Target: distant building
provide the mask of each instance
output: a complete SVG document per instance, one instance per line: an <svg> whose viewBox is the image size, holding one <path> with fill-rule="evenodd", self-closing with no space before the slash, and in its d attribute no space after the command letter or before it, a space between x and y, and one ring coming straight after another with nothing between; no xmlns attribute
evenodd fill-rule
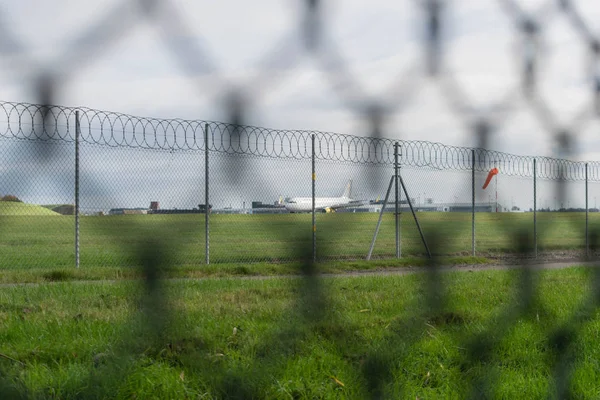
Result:
<svg viewBox="0 0 600 400"><path fill-rule="evenodd" d="M369 204L374 205L380 205L384 203L384 199L382 199L378 198L378 199L369 201ZM405 199L399 199L401 200L397 203L400 204L404 204L408 205L408 201ZM388 199L388 204L393 203L393 199ZM411 198L412 203L413 201L413 206L416 200Z"/></svg>
<svg viewBox="0 0 600 400"><path fill-rule="evenodd" d="M149 213L152 214L202 214L206 213L206 208L205 204L198 204L198 208L188 209L180 209L176 208L172 209L160 209L157 206L157 210L150 209ZM212 209L212 205L209 205L209 214Z"/></svg>
<svg viewBox="0 0 600 400"><path fill-rule="evenodd" d="M148 214L148 209L144 208L114 208L109 210L109 215L129 215L144 214Z"/></svg>
<svg viewBox="0 0 600 400"><path fill-rule="evenodd" d="M271 207L269 208L255 208L251 209L249 213L252 214L282 214L289 213L289 211L284 207Z"/></svg>
<svg viewBox="0 0 600 400"><path fill-rule="evenodd" d="M278 202L273 203L275 204L265 204L261 201L252 201L251 206L252 204L252 209L262 209L281 208L285 208L285 204Z"/></svg>
<svg viewBox="0 0 600 400"><path fill-rule="evenodd" d="M462 203L457 202L453 203L435 203L426 201L426 204L415 204L411 199L412 205L415 212L472 212L472 203L468 202ZM343 209L337 210L337 212L380 212L383 202L375 201L370 201L370 204L356 207L350 207ZM504 208L498 203L475 203L475 212L497 212L506 212L510 210ZM398 204L398 210L401 212L410 212L410 207L406 200L401 200ZM394 202L389 202L385 207L384 212L395 212L395 206Z"/></svg>
<svg viewBox="0 0 600 400"><path fill-rule="evenodd" d="M472 202L449 202L447 203L436 203L418 204L412 203L413 209L420 212L472 212ZM510 211L505 209L498 203L492 203L486 202L484 203L475 203L475 212L499 212ZM410 207L406 204L399 204L399 209L403 212L410 211ZM393 212L395 208L395 204L388 204L385 209L386 212Z"/></svg>

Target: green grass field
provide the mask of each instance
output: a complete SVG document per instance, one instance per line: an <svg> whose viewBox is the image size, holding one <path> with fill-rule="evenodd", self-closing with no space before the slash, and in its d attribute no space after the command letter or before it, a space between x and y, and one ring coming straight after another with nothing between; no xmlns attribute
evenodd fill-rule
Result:
<svg viewBox="0 0 600 400"><path fill-rule="evenodd" d="M16 398L20 392L27 398L62 399L96 398L179 399L247 398L266 399L355 399L376 398L378 393L389 399L487 398L510 399L555 398L556 382L551 378L565 366L572 377L570 384L571 398L592 399L600 397L600 347L597 342L600 325L600 312L594 311L587 317L581 306L590 295L591 268L539 271L537 300L525 309L525 297L517 291L522 278L517 271L448 272L436 279L445 297L441 309L428 308L426 275L328 278L306 288L304 280L289 278L258 280L220 279L169 282L149 296L137 282L99 283L67 283L6 287L0 292L0 388L3 398ZM563 353L558 339L566 335L573 340ZM487 348L487 358L476 357Z"/></svg>
<svg viewBox="0 0 600 400"><path fill-rule="evenodd" d="M142 241L165 241L172 249L178 266L201 266L205 258L204 215L127 215L123 216L94 216L80 217L81 265L87 267L127 267L135 264L135 253ZM311 215L285 214L281 215L212 215L210 233L210 259L212 263L276 262L297 259L311 247ZM7 269L70 267L74 265L74 217L59 215L41 207L15 203L0 204L6 212L0 218L0 268ZM363 259L367 255L377 218L375 213L337 213L317 215L317 255L320 260L336 260ZM532 213L478 213L476 217L476 247L479 255L488 256L515 252L520 242L515 230L524 230L530 239L533 235ZM471 215L467 213L417 213L426 238L439 238L433 251L439 254L461 256L471 255ZM583 213L538 213L539 250L575 250L584 248L585 217ZM395 236L393 215L385 214L374 252L373 258L392 258L395 254ZM402 256L423 256L425 252L411 215L402 215ZM41 212L55 215L13 215L16 206L22 211ZM590 214L590 224L593 229L600 221L600 215Z"/></svg>
<svg viewBox="0 0 600 400"><path fill-rule="evenodd" d="M140 255L159 245L167 254L166 278L298 274L301 266L293 262L311 249L311 215L211 215L211 265L204 265L204 215L142 215L81 217L81 269L74 269L74 218L14 203L11 210L0 217L0 282L38 282L38 286L5 286L0 293L0 393L7 398L102 398L171 398L364 399L381 391L388 398L528 398L551 398L556 385L552 378L564 357L573 362L571 389L574 398L600 398L600 348L596 344L600 323L600 313L594 311L588 320L580 307L590 291L590 268L540 272L538 300L523 314L506 313L522 309L524 297L517 293L518 271L447 272L437 280L435 289L425 283L425 275L327 278L307 288L299 278L178 280L163 282L163 289L148 295L137 280L142 274L137 267ZM402 216L402 261L394 260L394 216L386 213L375 249L375 261L362 261L368 250L378 215L337 213L317 215L318 256L322 260L339 260L319 263L319 272L338 272L425 264L424 250L410 214ZM418 213L426 238L439 238L434 251L445 256L441 263L486 263L487 258L469 258L471 242L470 213ZM532 237L532 214L480 214L476 214L477 250L486 257L516 252L523 237ZM539 213L539 250L581 250L584 245L584 215L580 213ZM431 292L448 294L441 309L431 311L424 295ZM563 354L555 339L567 332L574 341ZM475 348L491 350L484 361L472 356ZM599 221L597 214L589 215L592 230ZM100 279L116 279L117 283L89 282ZM472 345L483 338L484 347Z"/></svg>

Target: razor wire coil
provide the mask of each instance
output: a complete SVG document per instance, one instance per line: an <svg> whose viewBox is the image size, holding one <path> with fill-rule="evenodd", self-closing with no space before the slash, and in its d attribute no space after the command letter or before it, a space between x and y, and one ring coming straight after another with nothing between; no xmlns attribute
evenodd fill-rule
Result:
<svg viewBox="0 0 600 400"><path fill-rule="evenodd" d="M441 143L423 141L397 140L314 131L290 130L280 130L251 126L239 126L226 123L200 120L166 119L133 116L125 114L91 109L6 102L0 102L0 108L4 114L4 119L0 121L0 137L25 140L42 140L74 142L74 113L79 110L81 129L81 139L84 143L103 146L173 151L204 151L204 129L208 126L209 138L209 150L214 152L265 157L307 160L311 158L310 140L314 134L316 140L315 149L317 158L322 160L366 164L394 164L394 143L400 144L402 155L401 162L404 167L427 168L443 170L469 171L472 167L472 148L445 145ZM475 149L476 171L485 172L495 167L508 176L533 177L533 159L537 158L537 178L552 180L579 181L585 180L585 162L547 157L524 156L484 149ZM590 181L600 180L600 162L587 162ZM44 125L37 122L42 112L47 114Z"/></svg>

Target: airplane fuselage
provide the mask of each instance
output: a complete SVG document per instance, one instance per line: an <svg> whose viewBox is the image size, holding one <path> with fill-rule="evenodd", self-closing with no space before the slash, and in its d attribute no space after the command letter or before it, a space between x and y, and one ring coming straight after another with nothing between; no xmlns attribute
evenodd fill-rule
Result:
<svg viewBox="0 0 600 400"><path fill-rule="evenodd" d="M320 211L327 209L335 209L347 206L353 201L349 198L337 197L320 197L315 199L315 210ZM312 212L312 197L302 197L300 198L292 198L285 202L285 208L291 212Z"/></svg>
<svg viewBox="0 0 600 400"><path fill-rule="evenodd" d="M347 184L341 196L339 197L315 197L315 210L328 212L340 208L347 207L352 204L353 205L357 203L349 197L351 197L352 179ZM286 199L284 206L290 212L312 212L312 197L295 197L293 198Z"/></svg>

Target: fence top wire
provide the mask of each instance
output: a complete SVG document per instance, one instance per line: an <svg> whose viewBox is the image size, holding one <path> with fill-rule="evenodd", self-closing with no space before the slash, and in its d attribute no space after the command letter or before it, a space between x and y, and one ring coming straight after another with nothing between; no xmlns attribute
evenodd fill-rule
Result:
<svg viewBox="0 0 600 400"><path fill-rule="evenodd" d="M134 116L116 112L96 110L83 107L46 106L26 103L0 102L0 108L4 115L0 137L25 140L44 140L70 142L75 140L75 113L79 112L81 142L104 146L175 151L204 151L204 132L208 127L210 151L234 154L278 158L311 159L311 136L316 136L315 155L320 160L369 164L394 164L394 143L398 143L401 150L401 162L403 167L466 171L471 170L474 155L476 172L485 172L496 166L505 176L533 177L533 160L537 159L537 177L543 179L578 181L585 180L585 169L588 165L588 180L600 180L600 162L573 161L559 158L525 156L478 148L460 147L425 141L395 140L384 138L365 137L327 132L300 130L282 130L201 120L167 119ZM38 118L43 114L47 114L45 119Z"/></svg>

